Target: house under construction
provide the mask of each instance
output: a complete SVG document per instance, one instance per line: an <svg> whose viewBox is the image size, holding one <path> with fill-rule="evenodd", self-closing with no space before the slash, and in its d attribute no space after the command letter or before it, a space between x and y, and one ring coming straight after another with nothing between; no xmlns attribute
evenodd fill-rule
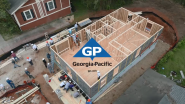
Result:
<svg viewBox="0 0 185 104"><path fill-rule="evenodd" d="M157 43L157 39L162 32L163 26L153 22L150 20L134 13L124 8L120 8L88 26L82 29L75 33L79 37L80 41L80 47L73 47L73 42L72 37L68 37L58 42L51 47L52 65L56 64L60 69L67 73L67 74L92 101L93 101L99 96L114 83L125 73L133 66L141 60L149 53L154 49ZM93 37L106 51L112 57L108 58L96 58L92 61L91 58L80 58L72 57ZM112 63L112 66L93 66L89 67L81 66L74 66L72 62L79 62L84 63L91 62L108 62ZM99 70L101 74L100 80L97 80L97 72L89 72L93 70Z"/></svg>

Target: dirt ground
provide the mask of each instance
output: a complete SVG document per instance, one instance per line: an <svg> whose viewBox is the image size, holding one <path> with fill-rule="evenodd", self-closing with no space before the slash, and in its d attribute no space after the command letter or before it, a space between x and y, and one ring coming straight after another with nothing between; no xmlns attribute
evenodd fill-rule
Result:
<svg viewBox="0 0 185 104"><path fill-rule="evenodd" d="M26 85L22 85L24 86L20 86L15 89L12 91L11 92L11 93L6 94L5 97L9 97L7 98L11 97L11 100L15 100L21 96L23 94L24 94L33 88L32 86ZM35 97L33 96L40 96L38 97L42 100L39 101L39 104L46 104L47 101L43 95L38 91L37 91L34 93L26 99L28 102L28 103L32 101L31 100ZM23 93L16 94L16 92L18 92L26 89L28 90L21 92Z"/></svg>
<svg viewBox="0 0 185 104"><path fill-rule="evenodd" d="M46 98L48 101L49 102L51 103L49 104L63 104L63 102L62 101L58 99L57 94L56 96L55 92L53 92L52 88L46 83L44 77L43 79L43 74L50 74L47 72L43 72L40 74L35 78L36 82L40 84L41 90L43 94Z"/></svg>
<svg viewBox="0 0 185 104"><path fill-rule="evenodd" d="M45 58L48 63L48 61L46 57L46 53L49 52L47 48L46 47L39 50L39 53L36 53L31 50L32 49L25 51L21 56L20 62L19 60L17 64L22 66L14 69L13 66L13 64L11 63L0 70L0 83L4 84L6 87L6 89L7 91L12 89L6 82L6 78L8 77L10 79L14 81L15 86L22 85L24 81L29 81L32 79L29 79L27 75L26 75L24 71L26 67L27 67L31 74L35 77L35 81L40 84L41 88L41 92L42 91L44 95L51 104L60 104L62 103L58 98L56 94L54 93L49 85L47 85L43 77L44 74L49 74L47 75L51 76L54 74L50 74L48 69L46 68L45 67L42 61L42 58ZM27 61L26 63L26 57L31 57L33 60L33 64L35 65L31 66ZM58 68L56 67L55 67L56 69ZM54 71L57 72L57 70ZM3 94L2 92L1 95Z"/></svg>

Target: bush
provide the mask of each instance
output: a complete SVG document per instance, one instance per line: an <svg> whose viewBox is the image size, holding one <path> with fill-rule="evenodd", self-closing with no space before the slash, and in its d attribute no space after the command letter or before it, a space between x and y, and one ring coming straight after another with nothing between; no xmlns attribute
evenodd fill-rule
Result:
<svg viewBox="0 0 185 104"><path fill-rule="evenodd" d="M8 8L9 10L10 5L8 1L9 0L0 0L0 22L1 20L0 25L1 30L0 33L2 35L11 35L15 33L19 33L20 31L19 27L17 25L14 21L11 16L7 11Z"/></svg>
<svg viewBox="0 0 185 104"><path fill-rule="evenodd" d="M115 0L117 1L113 0L81 0L81 1L88 9L93 10L104 10L115 9L123 6L124 5L132 3L133 0Z"/></svg>
<svg viewBox="0 0 185 104"><path fill-rule="evenodd" d="M173 0L178 3L179 3L183 6L185 6L185 0Z"/></svg>

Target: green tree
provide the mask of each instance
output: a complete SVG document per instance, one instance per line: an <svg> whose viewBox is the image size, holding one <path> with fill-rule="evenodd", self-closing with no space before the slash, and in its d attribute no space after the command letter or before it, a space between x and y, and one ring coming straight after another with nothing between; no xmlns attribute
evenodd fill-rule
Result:
<svg viewBox="0 0 185 104"><path fill-rule="evenodd" d="M116 9L125 5L128 4L132 3L133 0L115 0L117 1L113 0L81 0L82 2L87 8L95 10L103 10Z"/></svg>
<svg viewBox="0 0 185 104"><path fill-rule="evenodd" d="M174 1L179 3L183 6L185 6L185 0L174 0Z"/></svg>
<svg viewBox="0 0 185 104"><path fill-rule="evenodd" d="M17 25L11 16L7 11L10 7L10 2L9 4L8 0L0 0L0 34L4 35L8 35L6 34L11 35L17 33L21 32L20 31L19 27Z"/></svg>

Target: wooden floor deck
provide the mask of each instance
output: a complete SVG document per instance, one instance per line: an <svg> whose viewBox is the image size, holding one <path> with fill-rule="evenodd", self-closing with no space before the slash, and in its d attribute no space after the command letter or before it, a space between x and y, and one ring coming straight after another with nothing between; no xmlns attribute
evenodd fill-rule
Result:
<svg viewBox="0 0 185 104"><path fill-rule="evenodd" d="M73 50L69 50L61 55L61 56L70 66L71 67L80 75L78 76L81 76L90 86L94 84L97 80L97 72L88 72L88 70L99 70L101 74L101 76L103 76L114 67L119 63L115 61L114 62L113 58L94 58L94 60L92 61L89 57L87 58L75 58L73 57L82 47L85 43L86 42L82 42L80 47L79 48L75 47L74 52ZM88 67L82 66L73 66L73 62L85 63L89 62L99 62L104 63L102 62L107 62L107 61L112 63L112 66L92 66Z"/></svg>

